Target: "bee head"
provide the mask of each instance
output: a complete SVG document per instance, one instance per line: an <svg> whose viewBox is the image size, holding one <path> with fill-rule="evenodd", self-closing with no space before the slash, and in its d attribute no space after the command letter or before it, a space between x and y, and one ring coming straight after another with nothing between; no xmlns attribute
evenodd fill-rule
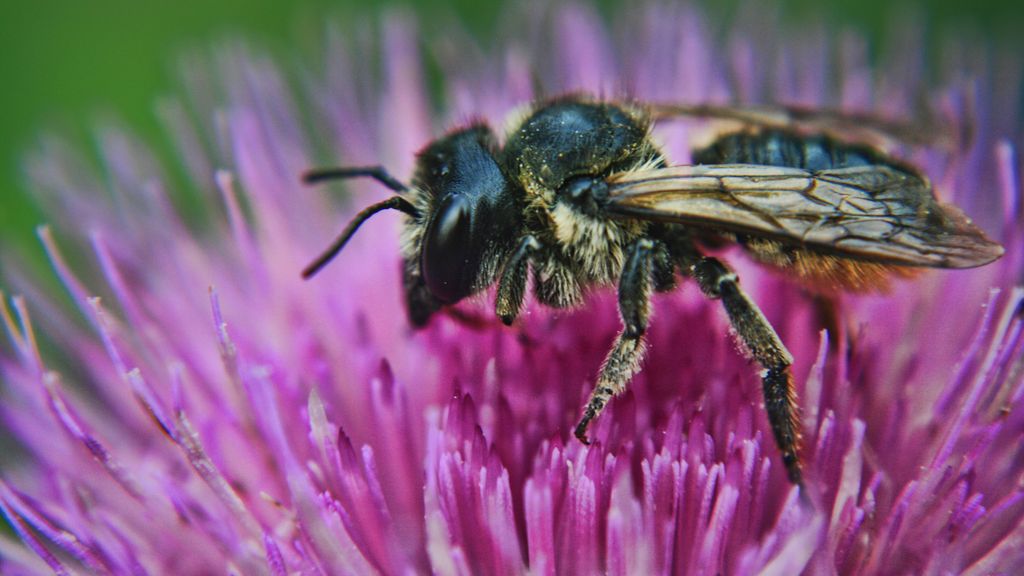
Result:
<svg viewBox="0 0 1024 576"><path fill-rule="evenodd" d="M520 197L496 161L497 148L492 131L486 125L476 124L451 133L429 145L418 154L414 187L427 195L430 207L418 224L424 226L419 252L419 269L425 286L433 297L443 304L454 303L492 284L504 255L517 239L521 220Z"/></svg>
<svg viewBox="0 0 1024 576"><path fill-rule="evenodd" d="M497 161L498 149L493 132L486 125L478 123L451 133L429 144L418 154L412 188L395 179L382 166L312 169L302 177L308 183L357 177L372 177L398 194L366 208L357 214L327 250L302 271L305 278L313 276L337 255L363 223L378 212L391 209L407 213L406 235L410 242L405 250L404 285L409 316L414 325L421 326L443 305L455 303L493 283L505 258L519 239L522 219L522 195L505 174Z"/></svg>

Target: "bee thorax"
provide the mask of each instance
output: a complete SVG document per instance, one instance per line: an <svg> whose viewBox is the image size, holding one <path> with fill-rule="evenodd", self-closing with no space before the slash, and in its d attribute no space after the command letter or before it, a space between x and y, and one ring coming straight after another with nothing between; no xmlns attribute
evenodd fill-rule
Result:
<svg viewBox="0 0 1024 576"><path fill-rule="evenodd" d="M630 221L616 221L600 216L593 216L586 214L563 202L557 202L550 211L553 235L563 255L576 270L581 280L585 282L608 283L616 281L622 270L625 246L643 232L641 223Z"/></svg>

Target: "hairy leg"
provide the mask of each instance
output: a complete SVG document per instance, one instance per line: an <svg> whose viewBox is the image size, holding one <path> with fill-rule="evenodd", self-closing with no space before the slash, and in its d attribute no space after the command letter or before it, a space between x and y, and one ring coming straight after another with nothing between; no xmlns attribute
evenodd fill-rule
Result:
<svg viewBox="0 0 1024 576"><path fill-rule="evenodd" d="M511 325L520 312L525 296L525 288L528 276L530 256L541 248L541 244L531 235L526 235L521 240L517 248L507 260L501 273L495 304L496 313L504 324Z"/></svg>
<svg viewBox="0 0 1024 576"><path fill-rule="evenodd" d="M641 238L630 246L619 284L619 311L624 326L603 364L594 389L575 430L576 437L583 443L589 443L586 433L590 423L598 416L612 397L624 391L629 381L638 370L645 350L643 339L650 313L650 296L652 284L652 257L656 248L655 241Z"/></svg>
<svg viewBox="0 0 1024 576"><path fill-rule="evenodd" d="M708 297L721 300L737 335L751 355L764 369L762 375L763 391L766 411L791 482L802 484L802 472L799 454L801 437L797 398L791 372L792 357L770 324L759 309L740 288L735 274L716 258L702 257L692 267L692 271L702 290Z"/></svg>

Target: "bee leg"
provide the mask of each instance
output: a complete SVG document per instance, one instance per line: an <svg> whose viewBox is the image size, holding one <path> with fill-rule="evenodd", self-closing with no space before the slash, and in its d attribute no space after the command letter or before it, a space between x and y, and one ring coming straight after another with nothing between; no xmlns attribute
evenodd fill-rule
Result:
<svg viewBox="0 0 1024 576"><path fill-rule="evenodd" d="M709 298L721 300L737 335L751 355L764 369L762 377L765 408L791 482L798 485L802 483L802 472L799 458L800 442L800 429L797 400L790 368L793 360L791 355L760 310L739 287L737 275L716 258L703 257L691 269L702 290Z"/></svg>
<svg viewBox="0 0 1024 576"><path fill-rule="evenodd" d="M527 235L522 238L518 247L505 263L499 282L496 298L496 313L504 324L511 325L520 312L525 296L525 290L528 274L528 266L531 255L542 247L533 235Z"/></svg>
<svg viewBox="0 0 1024 576"><path fill-rule="evenodd" d="M662 242L656 242L654 251L651 257L652 261L652 267L653 287L656 292L668 292L673 290L677 287L676 268L676 264L671 253L669 248Z"/></svg>
<svg viewBox="0 0 1024 576"><path fill-rule="evenodd" d="M846 329L843 324L841 311L842 303L839 295L810 294L810 298L820 326L824 327L828 332L829 340L829 353L836 353L843 348L843 343L846 338Z"/></svg>
<svg viewBox="0 0 1024 576"><path fill-rule="evenodd" d="M586 406L582 417L575 430L575 436L585 444L589 444L586 432L591 421L597 417L611 398L625 390L625 386L637 371L645 350L643 337L648 325L650 312L651 272L652 256L656 249L655 242L649 239L642 239L631 244L619 283L619 311L624 326L602 366L594 389Z"/></svg>
<svg viewBox="0 0 1024 576"><path fill-rule="evenodd" d="M420 273L418 262L414 260L409 260L403 263L403 287L405 298L406 311L411 324L415 328L422 328L427 325L432 315L441 309L442 305L429 291Z"/></svg>

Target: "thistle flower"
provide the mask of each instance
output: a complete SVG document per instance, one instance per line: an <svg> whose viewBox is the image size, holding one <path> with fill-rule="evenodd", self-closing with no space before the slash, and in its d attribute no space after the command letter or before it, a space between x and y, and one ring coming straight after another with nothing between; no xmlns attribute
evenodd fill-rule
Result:
<svg viewBox="0 0 1024 576"><path fill-rule="evenodd" d="M19 540L0 533L0 569L5 573L317 573L562 574L729 573L1017 573L1024 569L1024 454L1020 449L1024 426L1024 251L1019 168L1018 62L1001 62L965 44L950 48L937 83L926 82L914 38L874 70L860 38L741 20L723 41L711 38L704 16L689 8L648 7L610 29L584 7L559 8L551 24L536 22L530 41L509 41L494 54L472 52L460 38L437 45L446 80L442 112L430 113L414 22L397 15L381 33L381 73L370 66L373 40L329 32L325 70L290 80L269 60L241 46L226 47L212 63L188 61L185 96L159 108L208 223L185 223L173 204L181 197L143 145L116 127L100 132L101 169L58 140L46 140L28 166L32 180L53 221L39 235L68 300L8 266L6 283L18 294L0 306L9 344L2 349L3 425L23 451L5 460L0 481L0 508ZM441 317L420 333L409 330L400 307L397 234L384 217L366 226L338 261L309 283L298 272L354 209L380 194L372 185L352 182L344 209L297 177L322 160L384 164L406 175L415 151L443 129L477 116L496 124L534 96L534 78L547 94L576 90L664 101L785 102L902 117L915 116L922 92L944 119L973 129L955 151L907 150L945 200L956 202L1008 248L1000 262L974 271L928 273L885 294L844 299L842 334L820 332L811 300L784 280L733 259L746 285L794 353L803 409L809 507L785 478L762 408L756 373L731 342L723 313L689 287L656 299L647 366L591 430L596 443L585 447L569 435L602 357L619 326L612 295L599 291L574 313L531 307L517 328L471 327ZM670 159L686 163L691 124L658 131Z"/></svg>

